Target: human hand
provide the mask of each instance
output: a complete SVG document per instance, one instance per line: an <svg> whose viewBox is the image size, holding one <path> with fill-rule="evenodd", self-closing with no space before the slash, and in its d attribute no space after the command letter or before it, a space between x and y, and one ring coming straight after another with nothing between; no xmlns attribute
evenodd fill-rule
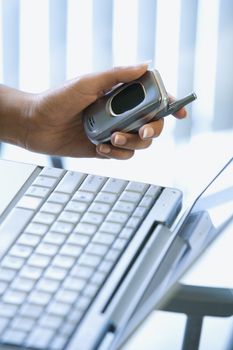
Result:
<svg viewBox="0 0 233 350"><path fill-rule="evenodd" d="M131 158L136 150L144 149L150 146L153 138L159 135L163 128L163 119L148 124L141 127L138 134L134 134L119 132L115 132L111 138L111 144L104 144L96 146L90 142L85 133L82 121L82 111L97 99L117 85L121 83L125 83L137 79L147 71L147 64L142 64L137 66L115 68L101 73L87 75L66 82L63 86L37 94L33 94L21 93L23 97L24 103L21 103L23 110L21 120L21 139L17 143L32 151L53 155L76 157L93 157L123 159ZM183 107L175 116L181 118L187 114Z"/></svg>

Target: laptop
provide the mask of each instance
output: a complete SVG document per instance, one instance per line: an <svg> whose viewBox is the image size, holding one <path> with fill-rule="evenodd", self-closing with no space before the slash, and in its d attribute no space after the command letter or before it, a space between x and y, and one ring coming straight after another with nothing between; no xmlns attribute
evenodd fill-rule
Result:
<svg viewBox="0 0 233 350"><path fill-rule="evenodd" d="M219 173L209 187L201 194L192 207L180 215L182 204L182 193L179 189L158 186L145 183L87 174L56 168L0 160L0 297L0 349L24 349L69 350L118 349L152 309L161 303L181 274L232 219L232 188L233 160L232 158ZM214 205L214 217L224 203L227 208L223 221L215 223L209 212L209 206ZM207 200L208 189L214 189L216 195ZM202 201L209 204L202 207L196 208Z"/></svg>

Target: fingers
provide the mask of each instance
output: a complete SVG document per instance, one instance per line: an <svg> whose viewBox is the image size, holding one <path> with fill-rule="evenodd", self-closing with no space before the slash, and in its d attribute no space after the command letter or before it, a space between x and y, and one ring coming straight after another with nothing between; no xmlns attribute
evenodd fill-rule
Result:
<svg viewBox="0 0 233 350"><path fill-rule="evenodd" d="M174 116L179 119L182 119L186 117L187 116L187 112L185 108L184 107L180 109L175 113L174 112ZM173 96L169 95L169 102L174 102L175 100L175 98Z"/></svg>
<svg viewBox="0 0 233 350"><path fill-rule="evenodd" d="M117 148L109 144L101 144L96 147L97 157L98 155L98 157L110 159L110 158L114 159L125 160L130 159L134 154L134 150L130 150Z"/></svg>
<svg viewBox="0 0 233 350"><path fill-rule="evenodd" d="M79 83L79 89L84 93L92 94L96 94L100 95L109 90L116 85L120 83L125 83L129 82L138 78L145 73L148 67L147 63L143 63L138 65L126 67L116 67L112 69L100 73L87 75L83 77Z"/></svg>

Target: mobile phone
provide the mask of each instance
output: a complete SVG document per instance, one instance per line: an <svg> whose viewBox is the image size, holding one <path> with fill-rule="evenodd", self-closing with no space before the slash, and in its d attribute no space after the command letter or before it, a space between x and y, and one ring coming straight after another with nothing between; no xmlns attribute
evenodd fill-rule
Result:
<svg viewBox="0 0 233 350"><path fill-rule="evenodd" d="M83 111L83 123L86 134L92 143L96 144L109 142L113 132L117 131L130 132L134 133L138 131L140 127L146 123L157 120L162 117L164 117L177 111L184 106L196 99L196 94L192 93L181 99L171 102L167 93L161 77L157 70L148 70L146 73L136 80L119 86L97 100Z"/></svg>

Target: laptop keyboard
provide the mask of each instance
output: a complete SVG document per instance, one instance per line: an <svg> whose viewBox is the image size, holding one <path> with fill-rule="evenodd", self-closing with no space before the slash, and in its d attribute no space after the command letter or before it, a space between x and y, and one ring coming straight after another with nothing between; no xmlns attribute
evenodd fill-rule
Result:
<svg viewBox="0 0 233 350"><path fill-rule="evenodd" d="M11 230L17 233L17 238L0 263L0 343L32 348L58 350L63 349L70 336L75 329L122 253L153 204L163 190L159 187L146 184L68 171L52 168L44 168L10 214Z"/></svg>

